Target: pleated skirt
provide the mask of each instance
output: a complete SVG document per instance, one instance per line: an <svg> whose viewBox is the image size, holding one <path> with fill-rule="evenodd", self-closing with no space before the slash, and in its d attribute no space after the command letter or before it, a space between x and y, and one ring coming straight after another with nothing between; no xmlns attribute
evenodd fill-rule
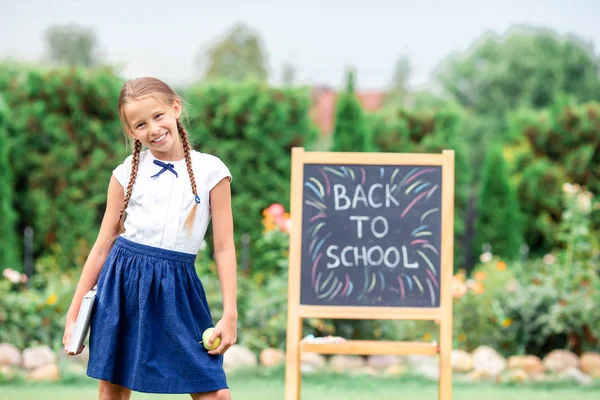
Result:
<svg viewBox="0 0 600 400"><path fill-rule="evenodd" d="M119 237L114 244L98 278L97 296L90 325L88 376L124 386L136 392L181 394L207 392L227 388L222 355L210 355L200 342L205 329L214 326L204 290L194 266L195 255L147 246Z"/></svg>

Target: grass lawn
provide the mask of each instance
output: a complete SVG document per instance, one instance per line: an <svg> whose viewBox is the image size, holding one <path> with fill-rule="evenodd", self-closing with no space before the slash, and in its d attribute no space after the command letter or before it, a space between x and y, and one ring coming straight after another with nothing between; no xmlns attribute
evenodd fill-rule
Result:
<svg viewBox="0 0 600 400"><path fill-rule="evenodd" d="M352 377L328 374L322 374L317 376L304 376L302 382L302 398L313 400L396 400L400 399L415 400L437 400L437 383L416 378L376 378L364 376ZM540 385L495 385L483 383L475 384L455 382L453 388L453 400L544 400L549 399L586 400L600 400L600 386L580 387L574 384L561 383ZM95 380L78 378L60 383L31 384L17 383L0 385L0 400L97 400L97 386ZM284 400L284 372L278 371L236 374L229 377L233 400ZM155 395L134 393L131 399L190 399L188 395Z"/></svg>

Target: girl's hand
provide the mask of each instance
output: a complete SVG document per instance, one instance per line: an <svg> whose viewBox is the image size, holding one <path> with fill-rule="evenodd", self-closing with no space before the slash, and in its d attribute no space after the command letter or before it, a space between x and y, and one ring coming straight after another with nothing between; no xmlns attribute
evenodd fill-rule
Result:
<svg viewBox="0 0 600 400"><path fill-rule="evenodd" d="M221 342L217 348L207 352L212 355L224 354L227 350L231 346L236 343L237 337L237 318L233 318L223 317L216 325L213 334L208 341L209 348L213 343L213 342L217 337L221 337Z"/></svg>
<svg viewBox="0 0 600 400"><path fill-rule="evenodd" d="M70 342L72 334L76 321L72 320L67 320L65 327L65 329L62 342L64 346L64 350L67 355L73 356L82 352L85 346L86 345L82 345L78 350L77 353L68 352L67 347Z"/></svg>

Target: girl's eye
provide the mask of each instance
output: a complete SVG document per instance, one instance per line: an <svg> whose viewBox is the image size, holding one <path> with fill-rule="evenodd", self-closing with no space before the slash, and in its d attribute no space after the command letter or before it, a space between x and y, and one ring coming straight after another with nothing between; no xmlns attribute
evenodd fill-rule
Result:
<svg viewBox="0 0 600 400"><path fill-rule="evenodd" d="M140 129L144 124L142 122L140 125L139 123L136 127L136 129Z"/></svg>
<svg viewBox="0 0 600 400"><path fill-rule="evenodd" d="M163 115L164 114L158 114L156 117L156 119L160 119Z"/></svg>

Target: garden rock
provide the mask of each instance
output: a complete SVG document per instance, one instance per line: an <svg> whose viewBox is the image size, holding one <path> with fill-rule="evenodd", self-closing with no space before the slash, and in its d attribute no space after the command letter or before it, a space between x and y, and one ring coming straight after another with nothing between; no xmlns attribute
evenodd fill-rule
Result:
<svg viewBox="0 0 600 400"><path fill-rule="evenodd" d="M402 376L406 374L409 368L405 365L394 365L396 366L391 366L385 369L383 373L384 376L393 377L397 377Z"/></svg>
<svg viewBox="0 0 600 400"><path fill-rule="evenodd" d="M439 366L434 364L422 364L420 365L419 365L414 368L414 372L418 375L425 377L426 379L433 380L437 380L439 379L440 371Z"/></svg>
<svg viewBox="0 0 600 400"><path fill-rule="evenodd" d="M576 367L571 367L559 373L559 378L564 380L577 382L583 385L588 385L593 382L592 378L588 376Z"/></svg>
<svg viewBox="0 0 600 400"><path fill-rule="evenodd" d="M261 365L267 367L271 367L279 365L285 363L285 354L282 350L273 348L269 348L263 350L260 354L259 358Z"/></svg>
<svg viewBox="0 0 600 400"><path fill-rule="evenodd" d="M0 367L5 365L10 366L19 366L21 363L21 354L18 348L12 344L6 343L0 343Z"/></svg>
<svg viewBox="0 0 600 400"><path fill-rule="evenodd" d="M479 346L473 353L473 367L475 371L478 371L487 377L496 378L506 369L506 361L500 354L490 347L484 346Z"/></svg>
<svg viewBox="0 0 600 400"><path fill-rule="evenodd" d="M61 364L63 362L77 364L82 366L87 367L89 360L89 348L90 347L86 346L81 353L74 356L65 355L64 351L59 352L58 356L58 360Z"/></svg>
<svg viewBox="0 0 600 400"><path fill-rule="evenodd" d="M56 359L55 355L52 351L48 346L36 346L24 350L22 355L23 359L23 367L28 370L32 370L39 367L49 364L55 363Z"/></svg>
<svg viewBox="0 0 600 400"><path fill-rule="evenodd" d="M532 374L544 372L546 368L539 357L532 355L527 355L525 356L513 356L509 357L508 362L508 369L515 370L522 369L528 374Z"/></svg>
<svg viewBox="0 0 600 400"><path fill-rule="evenodd" d="M333 355L329 361L329 369L335 372L345 372L350 370L362 368L365 366L365 362L363 358L358 356L342 355Z"/></svg>
<svg viewBox="0 0 600 400"><path fill-rule="evenodd" d="M17 374L16 369L8 365L0 365L0 377L1 377L0 381L5 380L5 381L9 381L15 378Z"/></svg>
<svg viewBox="0 0 600 400"><path fill-rule="evenodd" d="M373 367L367 366L363 366L365 367L360 368L350 371L351 376L352 375L356 375L375 376L379 376L381 372Z"/></svg>
<svg viewBox="0 0 600 400"><path fill-rule="evenodd" d="M223 365L226 370L230 370L242 368L249 368L257 366L258 362L257 357L252 351L245 347L241 345L232 345L225 353L223 359Z"/></svg>
<svg viewBox="0 0 600 400"><path fill-rule="evenodd" d="M315 372L324 368L327 363L326 359L323 355L316 353L301 353L301 371L305 373L310 373Z"/></svg>
<svg viewBox="0 0 600 400"><path fill-rule="evenodd" d="M591 352L583 353L580 359L580 369L585 373L589 374L593 371L597 370L600 371L600 354Z"/></svg>
<svg viewBox="0 0 600 400"><path fill-rule="evenodd" d="M573 352L566 350L562 349L558 349L552 351L544 357L543 362L544 366L549 370L553 372L560 372L565 371L571 368L579 368L579 358Z"/></svg>
<svg viewBox="0 0 600 400"><path fill-rule="evenodd" d="M417 367L421 365L439 365L439 361L437 356L414 356L412 355L407 357L408 364L414 367Z"/></svg>
<svg viewBox="0 0 600 400"><path fill-rule="evenodd" d="M451 363L453 372L466 373L472 370L473 366L473 360L471 354L463 350L453 350L451 354Z"/></svg>
<svg viewBox="0 0 600 400"><path fill-rule="evenodd" d="M56 381L60 379L60 373L58 365L54 363L49 363L51 364L46 364L41 366L34 369L28 374L27 378L31 381Z"/></svg>
<svg viewBox="0 0 600 400"><path fill-rule="evenodd" d="M399 356L389 355L372 355L367 358L367 365L378 370L384 370L390 367L401 365L403 364L403 358Z"/></svg>
<svg viewBox="0 0 600 400"><path fill-rule="evenodd" d="M498 383L524 383L529 381L529 376L527 372L523 369L517 368L519 369L511 369L507 371L498 378Z"/></svg>
<svg viewBox="0 0 600 400"><path fill-rule="evenodd" d="M591 378L600 380L600 368L598 369L592 370L589 374L589 375Z"/></svg>

